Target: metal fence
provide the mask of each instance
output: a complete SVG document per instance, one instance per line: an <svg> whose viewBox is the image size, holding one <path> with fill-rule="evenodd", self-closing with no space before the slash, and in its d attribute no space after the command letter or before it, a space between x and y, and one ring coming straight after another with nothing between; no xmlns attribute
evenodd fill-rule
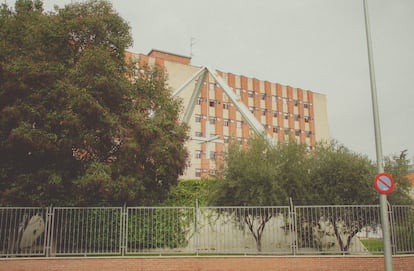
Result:
<svg viewBox="0 0 414 271"><path fill-rule="evenodd" d="M54 255L93 255L120 254L122 251L123 231L123 208L107 208L103 207L99 208L75 208L59 207L53 209L52 224L50 232L50 253Z"/></svg>
<svg viewBox="0 0 414 271"><path fill-rule="evenodd" d="M26 256L103 255L220 254L283 254L287 255L308 254L383 254L379 205L359 205L355 206L237 207L108 207L86 208L63 207L35 208L0 207L0 257ZM414 206L388 206L392 237L393 254L414 253Z"/></svg>

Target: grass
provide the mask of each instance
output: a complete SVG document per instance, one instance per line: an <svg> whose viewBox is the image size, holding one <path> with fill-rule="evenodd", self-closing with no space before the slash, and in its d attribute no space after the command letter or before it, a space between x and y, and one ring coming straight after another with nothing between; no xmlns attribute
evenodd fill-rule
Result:
<svg viewBox="0 0 414 271"><path fill-rule="evenodd" d="M383 240L381 239L365 239L360 241L362 242L362 243L369 251L370 252L374 254L382 254L383 252Z"/></svg>

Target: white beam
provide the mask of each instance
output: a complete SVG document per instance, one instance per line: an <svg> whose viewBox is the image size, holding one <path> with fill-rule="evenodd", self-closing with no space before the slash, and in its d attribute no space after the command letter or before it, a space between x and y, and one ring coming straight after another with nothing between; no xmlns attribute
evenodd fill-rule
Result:
<svg viewBox="0 0 414 271"><path fill-rule="evenodd" d="M261 134L265 134L267 138L270 142L273 142L273 140L262 125L249 110L246 105L239 101L238 100L235 93L233 91L225 82L216 72L216 71L208 67L207 68L207 69L211 75L212 75L215 80L223 90L224 92L229 98L234 105L255 132L260 135Z"/></svg>
<svg viewBox="0 0 414 271"><path fill-rule="evenodd" d="M197 81L189 101L185 111L183 117L182 121L188 124L193 113L195 107L199 98L201 91L201 89L207 73L208 73L207 69L203 68L197 73L198 77L198 81ZM193 80L197 79L194 76L192 80Z"/></svg>
<svg viewBox="0 0 414 271"><path fill-rule="evenodd" d="M178 95L193 81L197 78L204 72L205 72L206 68L204 67L201 68L201 69L196 72L193 76L180 86L177 90L173 92L172 96L174 97Z"/></svg>

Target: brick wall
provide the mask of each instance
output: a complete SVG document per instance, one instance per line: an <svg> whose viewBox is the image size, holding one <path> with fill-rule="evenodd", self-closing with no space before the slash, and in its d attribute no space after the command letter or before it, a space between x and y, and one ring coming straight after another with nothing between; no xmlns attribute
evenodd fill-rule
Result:
<svg viewBox="0 0 414 271"><path fill-rule="evenodd" d="M96 257L84 258L73 257L63 258L6 258L0 259L0 271L102 271L116 271L120 270L129 271L146 271L153 270L176 271L270 271L356 271L380 271L384 270L384 266L383 257L377 256L298 256L294 257L290 256L264 256L220 257L214 256L200 257L170 257L114 257L100 258ZM414 270L414 255L407 256L393 256L393 271L410 271Z"/></svg>

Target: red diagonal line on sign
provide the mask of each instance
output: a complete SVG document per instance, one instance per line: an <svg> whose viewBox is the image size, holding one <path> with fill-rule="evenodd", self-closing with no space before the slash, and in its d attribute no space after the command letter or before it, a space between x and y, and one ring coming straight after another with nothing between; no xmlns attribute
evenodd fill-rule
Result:
<svg viewBox="0 0 414 271"><path fill-rule="evenodd" d="M391 185L385 182L385 181L380 178L382 177L378 178L378 181L382 183L380 184L383 184L386 188L386 190L390 188L391 186Z"/></svg>

